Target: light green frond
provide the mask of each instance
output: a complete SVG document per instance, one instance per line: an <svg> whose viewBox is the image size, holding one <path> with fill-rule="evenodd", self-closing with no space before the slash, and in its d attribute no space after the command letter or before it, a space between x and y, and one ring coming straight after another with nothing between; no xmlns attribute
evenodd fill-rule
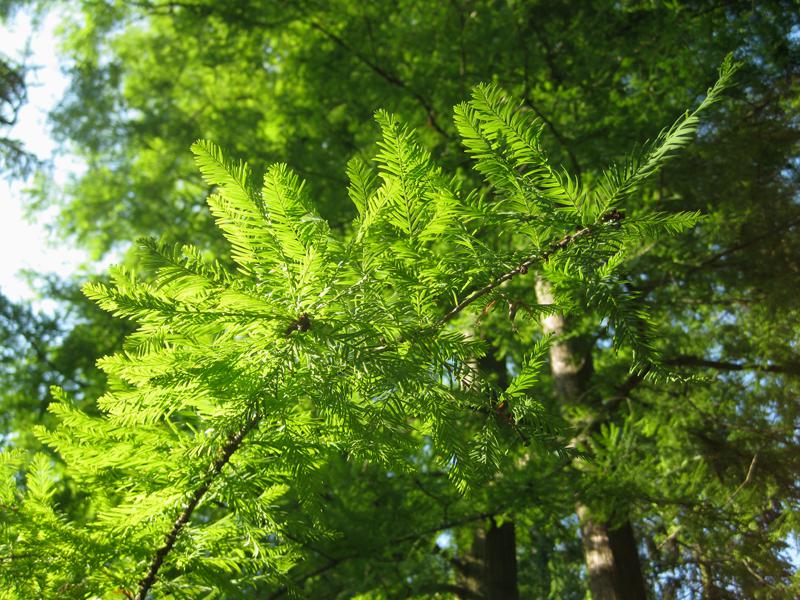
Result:
<svg viewBox="0 0 800 600"><path fill-rule="evenodd" d="M17 486L16 475L24 464L26 459L26 454L22 449L8 448L4 448L0 453L0 505L10 505L17 500Z"/></svg>
<svg viewBox="0 0 800 600"><path fill-rule="evenodd" d="M324 250L328 229L327 223L316 214L306 192L304 184L295 173L283 163L270 166L264 178L262 197L267 216L282 250L282 254L295 263L302 263L307 251L313 247L319 252Z"/></svg>
<svg viewBox="0 0 800 600"><path fill-rule="evenodd" d="M356 207L360 216L362 217L370 204L373 196L378 187L377 177L374 171L364 161L357 157L353 157L347 164L346 172L350 183L348 187L348 195Z"/></svg>
<svg viewBox="0 0 800 600"><path fill-rule="evenodd" d="M634 234L639 240L654 239L667 235L675 236L695 226L703 217L699 211L688 212L684 211L671 213L659 212L653 212L623 221L622 228L627 233Z"/></svg>
<svg viewBox="0 0 800 600"><path fill-rule="evenodd" d="M390 209L387 214L388 221L407 236L414 237L423 229L429 214L427 194L431 181L437 176L438 171L431 162L429 153L418 145L411 130L386 111L378 111L375 117L382 130L382 140L378 142L380 150L376 158L385 182L395 181L396 185L389 184L386 190Z"/></svg>
<svg viewBox="0 0 800 600"><path fill-rule="evenodd" d="M465 103L458 104L454 109L454 120L463 144L471 158L475 161L475 168L486 178L489 183L497 189L520 199L524 198L524 190L519 180L519 174L512 163L507 160L505 156L494 147L493 142L485 132L475 107L470 103Z"/></svg>
<svg viewBox="0 0 800 600"><path fill-rule="evenodd" d="M55 487L56 481L52 464L49 457L42 453L37 453L32 460L27 470L26 477L27 498L41 504L47 505L56 491Z"/></svg>
<svg viewBox="0 0 800 600"><path fill-rule="evenodd" d="M597 188L594 192L592 215L598 216L610 208L619 206L646 180L655 173L680 150L691 143L700 124L700 114L721 99L723 92L731 85L733 76L740 66L729 55L721 66L716 83L708 90L705 98L695 110L684 113L671 127L663 129L653 141L634 151L619 165L613 165L604 174Z"/></svg>
<svg viewBox="0 0 800 600"><path fill-rule="evenodd" d="M535 344L529 355L525 357L518 373L501 396L501 400L508 402L511 411L517 421L525 419L536 418L536 413L541 410L541 404L532 397L532 391L541 378L546 357L549 350L551 337L544 337Z"/></svg>
<svg viewBox="0 0 800 600"><path fill-rule="evenodd" d="M551 167L539 144L542 128L530 112L522 111L506 92L496 86L483 84L474 88L470 104L475 110L474 116L480 121L483 134L501 153L519 175L532 199L578 208L580 204L580 197L577 184L566 175L562 175Z"/></svg>
<svg viewBox="0 0 800 600"><path fill-rule="evenodd" d="M221 150L214 144L202 140L195 143L192 148L198 166L206 182L217 187L217 192L211 195L208 200L209 205L218 225L231 245L233 257L245 273L258 273L266 276L273 269L288 271L288 260L283 254L283 250L261 206L261 200L252 186L249 167L245 163L234 164L225 159Z"/></svg>

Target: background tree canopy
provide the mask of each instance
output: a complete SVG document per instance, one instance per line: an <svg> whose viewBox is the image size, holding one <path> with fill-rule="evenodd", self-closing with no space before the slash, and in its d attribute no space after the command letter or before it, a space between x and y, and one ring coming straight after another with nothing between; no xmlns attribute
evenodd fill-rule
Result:
<svg viewBox="0 0 800 600"><path fill-rule="evenodd" d="M0 173L14 175L20 177L28 176L37 164L36 159L30 152L26 151L22 142L8 135L8 131L17 121L19 111L26 100L26 68L0 50ZM15 11L26 4L22 2L0 2L0 22L4 21L13 15Z"/></svg>
<svg viewBox="0 0 800 600"><path fill-rule="evenodd" d="M16 478L3 493L0 561L8 598L135 595L185 497L147 496L162 479L174 487L228 472L177 529L152 597L787 598L797 596L800 14L795 2L84 1L52 5L65 15L60 50L70 66L70 91L51 116L55 135L87 164L87 170L60 190L42 177L31 201L34 210L57 206L60 231L99 256L125 250L143 235L161 238L143 268L132 252L125 259L131 272L164 287L159 302L209 300L196 289L168 288L165 260L191 266L216 258L218 287L252 294L251 283L224 279L242 263L245 241L233 239L235 257L205 204L209 183L224 192L232 184L201 161L206 183L189 150L197 138L222 147L232 173L241 159L254 167L250 180L295 188L273 164L285 162L304 182L300 244L347 263L375 234L396 260L383 255L386 248L359 254L364 276L375 271L371 310L350 317L376 347L410 334L416 319L437 319L477 288L536 252L545 262L493 289L448 324L458 339L368 363L388 381L409 382L393 418L371 433L339 416L346 446L322 449L330 429L314 430L340 356L318 355L303 374L264 366L298 386L295 416L307 408L311 419L282 438L255 437L240 456L233 423L241 417L259 432L266 426L235 402L228 413L188 400L171 386L168 398L125 388L137 366L157 372L159 362L96 360L120 350L131 323L111 317L76 292L82 282L51 282L46 292L63 303L55 319L34 314L28 307L0 303L4 469ZM412 177L396 161L409 143L399 132L403 121L416 133L416 182L463 202L438 222L425 210L387 224L423 238L413 244L383 234L362 232L377 187L361 164L380 154L385 182ZM498 83L555 168L552 181L531 167L539 155L515 145L511 116L488 133L492 152L508 151L513 175L504 179L453 106L470 99L475 85ZM647 162L649 145L630 154L689 108L698 107L730 51L741 64L724 98L703 112L690 145L647 180L624 186ZM270 326L267 317L249 324L240 334L301 346L327 334L299 297L285 301L305 308ZM446 445L491 440L467 455L489 464L466 492L441 460ZM196 448L195 461L175 466L158 453L182 448L198 414L233 437L210 436ZM451 415L424 391L437 388L414 365L438 365L464 394ZM701 214L693 228L652 237L655 214ZM212 322L170 320L171 334L206 344ZM565 201L572 189L607 191L609 204L597 212ZM179 420L172 437L149 429L173 398ZM204 385L233 394L206 354L191 355L206 368ZM93 286L97 298L132 320L142 320L130 306ZM165 513L124 513L123 491ZM515 410L514 387L532 369L520 397L536 399L525 417ZM20 80L2 78L0 100L25 98ZM597 247L584 240L555 245L588 227L602 228ZM93 432L71 456L64 427ZM551 212L512 204L518 194L563 208ZM126 527L98 540L97 522L116 517ZM50 413L51 383L71 394ZM385 109L401 120L375 127L374 110ZM152 462L118 455L124 441ZM192 244L201 255L172 254L172 244ZM126 415L128 433L99 415ZM430 426L413 435L405 427L419 418ZM230 370L255 389L257 376ZM479 116L495 104L472 99ZM433 350L448 344L450 363Z"/></svg>

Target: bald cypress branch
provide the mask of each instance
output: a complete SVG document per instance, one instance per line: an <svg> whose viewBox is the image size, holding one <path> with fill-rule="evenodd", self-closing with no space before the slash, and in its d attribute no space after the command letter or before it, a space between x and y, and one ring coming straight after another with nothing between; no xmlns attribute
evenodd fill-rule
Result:
<svg viewBox="0 0 800 600"><path fill-rule="evenodd" d="M201 483L192 493L169 532L165 537L162 545L155 553L145 576L140 580L135 600L145 600L150 589L156 581L160 569L164 561L173 548L181 532L190 519L198 505L241 444L248 433L257 426L259 419L257 415L248 420L242 428L230 435L208 470Z"/></svg>

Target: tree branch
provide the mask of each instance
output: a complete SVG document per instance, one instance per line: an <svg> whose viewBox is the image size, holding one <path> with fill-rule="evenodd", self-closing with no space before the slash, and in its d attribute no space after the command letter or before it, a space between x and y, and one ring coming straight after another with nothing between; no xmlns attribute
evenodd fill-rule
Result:
<svg viewBox="0 0 800 600"><path fill-rule="evenodd" d="M444 583L433 583L420 586L419 588L411 590L411 597L419 595L425 595L425 597L429 597L434 594L441 593L446 593L455 595L455 597L465 600L483 600L484 596L468 589L454 584Z"/></svg>
<svg viewBox="0 0 800 600"><path fill-rule="evenodd" d="M774 238L785 231L800 224L800 217L788 221L779 227L741 241L733 245L709 255L699 262L688 264L684 263L679 266L686 268L683 272L652 280L643 285L631 287L644 295L675 279L679 275L686 277L704 269L731 266L722 259L757 245L763 242ZM716 264L722 262L721 266Z"/></svg>
<svg viewBox="0 0 800 600"><path fill-rule="evenodd" d="M525 103L549 129L558 142L567 154L573 167L573 171L579 183L582 178L582 169L577 157L566 139L555 125L552 120L547 117L537 106L527 94L523 98Z"/></svg>
<svg viewBox="0 0 800 600"><path fill-rule="evenodd" d="M495 513L491 513L485 512L458 519L451 520L430 528L410 533L391 540L386 545L394 545L414 540L422 536L427 535L494 516ZM289 592L289 585L294 586L302 583L310 579L335 568L340 564L344 562L362 557L362 554L351 554L336 558L332 558L319 567L303 575L296 578L288 585L278 589L269 596L267 600L276 600Z"/></svg>
<svg viewBox="0 0 800 600"><path fill-rule="evenodd" d="M758 459L758 452L756 452L751 460L745 479L740 484L727 498L720 508L723 510L729 506L746 485L750 484ZM669 536L658 545L658 549L660 549L666 545L676 540L676 539L684 527L680 524Z"/></svg>
<svg viewBox="0 0 800 600"><path fill-rule="evenodd" d="M663 360L664 364L675 366L680 366L692 368L709 368L724 371L756 371L794 375L800 375L800 364L768 364L746 363L705 359L705 358L686 355L680 355L675 357Z"/></svg>
<svg viewBox="0 0 800 600"><path fill-rule="evenodd" d="M356 49L345 40L336 34L328 30L317 21L311 21L307 23L314 29L315 29L342 48L346 50L350 53L371 70L389 83L409 93L423 108L426 112L429 123L433 129L446 139L450 139L450 135L441 127L437 120L435 111L431 103L417 91L413 89L403 80L383 67L379 65Z"/></svg>
<svg viewBox="0 0 800 600"><path fill-rule="evenodd" d="M569 246L578 239L590 236L596 229L596 225L589 225L565 236L546 250L525 260L513 269L505 273L487 285L471 293L438 320L437 325L442 325L450 320L478 299L488 294L501 285L518 275L525 275L531 267L539 263L547 261L553 255ZM613 210L601 219L601 223L617 223L623 218L622 214Z"/></svg>
<svg viewBox="0 0 800 600"><path fill-rule="evenodd" d="M800 224L800 219L791 219L776 230L769 230L763 233L735 244L710 256L689 270L690 273L711 265L735 253L746 249L763 241L774 239L776 234Z"/></svg>
<svg viewBox="0 0 800 600"><path fill-rule="evenodd" d="M133 600L145 600L149 591L155 582L159 571L166 557L172 549L182 529L188 522L197 506L208 491L215 480L236 450L238 449L246 435L256 426L260 417L256 415L247 421L243 427L230 436L211 465L198 488L194 491L167 535L162 546L157 550L151 562L146 575L139 581L137 594Z"/></svg>

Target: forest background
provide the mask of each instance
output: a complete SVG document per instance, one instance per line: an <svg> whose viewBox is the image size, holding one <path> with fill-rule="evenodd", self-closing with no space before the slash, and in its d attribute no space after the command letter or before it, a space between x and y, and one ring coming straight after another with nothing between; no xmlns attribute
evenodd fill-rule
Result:
<svg viewBox="0 0 800 600"><path fill-rule="evenodd" d="M63 18L58 47L69 79L69 90L50 115L53 137L86 166L79 175L57 185L53 171L26 152L24 142L0 134L0 166L7 177L27 178L31 214L58 214L55 231L99 260L112 254L138 269L132 248L141 235L194 245L225 262L229 251L204 204L208 192L188 148L201 137L261 170L284 161L304 179L320 213L336 229L346 230L356 211L347 194L346 164L352 156L372 157L380 135L372 114L381 107L415 127L420 142L446 171L475 186L482 185L460 143L451 112L480 82L498 83L544 126L542 141L553 163L562 164L583 186L598 184L602 170L701 101L728 52L742 65L724 99L705 111L695 141L637 192L626 210L700 211L704 217L694 228L645 246L626 269L628 289L649 311L658 331L653 341L664 364L685 377L654 381L631 369L632 355L612 348L613 330L591 313L556 327L575 370L566 384L551 350L551 374L535 384L534 396L563 420L565 440L574 434L585 461L537 463L536 469L520 467L496 485L463 496L421 450L417 472L395 472L379 466L332 462L325 467L325 528L336 535L315 538L298 525L296 542L302 557L277 580L239 589L240 597L379 598L446 595L468 598L663 598L796 597L800 591L796 565L798 522L798 321L800 195L800 12L795 2L632 1L546 2L452 0L448 2L90 1L63 3L0 2L3 19L20 10L57 11ZM55 466L60 459L33 434L35 425L54 426L52 385L60 386L86 411L93 412L107 382L96 360L117 351L133 326L99 309L80 292L82 280L43 277L40 293L59 307L49 315L0 296L0 418L3 447L49 452ZM482 367L501 388L541 337L542 324L513 318L527 307L501 298L480 316L489 351ZM26 67L1 56L0 125L10 126L25 97ZM79 486L65 476L54 484L57 505L74 519L88 518ZM594 537L606 541L607 588L592 577ZM531 282L528 305L538 302Z"/></svg>

